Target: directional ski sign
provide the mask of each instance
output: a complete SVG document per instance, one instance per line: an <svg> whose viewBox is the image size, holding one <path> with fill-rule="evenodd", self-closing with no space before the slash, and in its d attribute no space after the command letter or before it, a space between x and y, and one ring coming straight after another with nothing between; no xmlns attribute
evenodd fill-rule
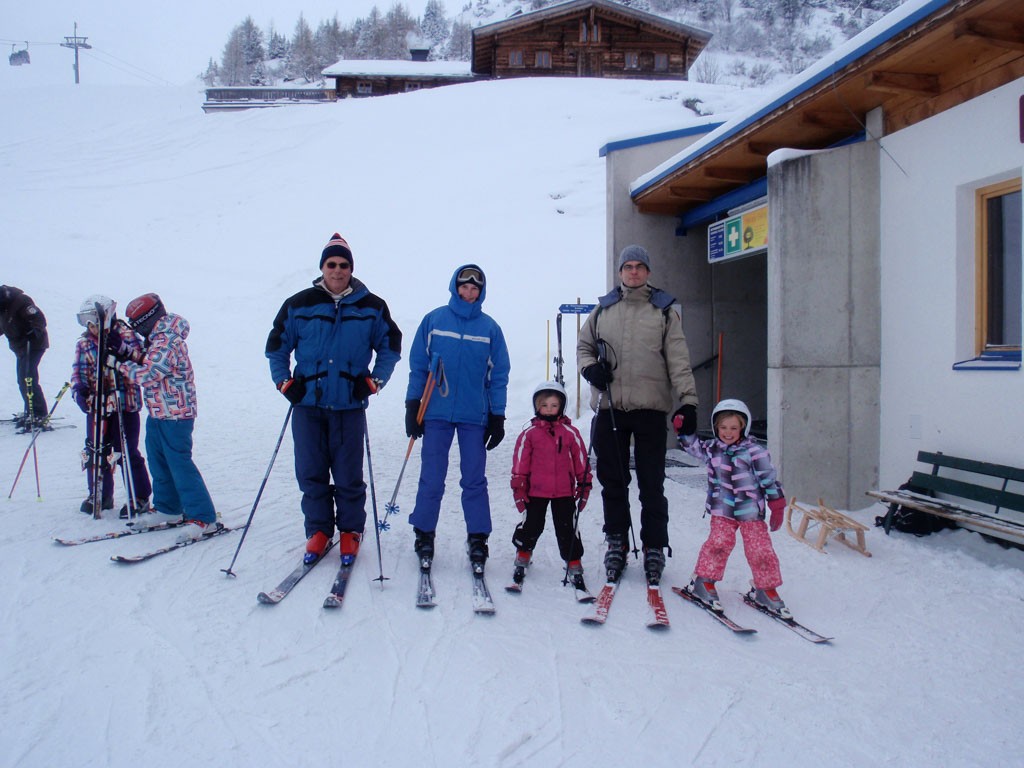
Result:
<svg viewBox="0 0 1024 768"><path fill-rule="evenodd" d="M596 304L563 304L559 306L559 311L564 314L588 314L596 308Z"/></svg>

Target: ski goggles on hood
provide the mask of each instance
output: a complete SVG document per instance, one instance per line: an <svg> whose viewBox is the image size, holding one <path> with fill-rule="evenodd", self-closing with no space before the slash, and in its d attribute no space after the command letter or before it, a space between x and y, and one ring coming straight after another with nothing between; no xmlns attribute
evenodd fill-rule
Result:
<svg viewBox="0 0 1024 768"><path fill-rule="evenodd" d="M485 283L483 274L479 269L473 268L465 268L460 271L456 278L456 287L460 286L464 284L470 284L482 289Z"/></svg>

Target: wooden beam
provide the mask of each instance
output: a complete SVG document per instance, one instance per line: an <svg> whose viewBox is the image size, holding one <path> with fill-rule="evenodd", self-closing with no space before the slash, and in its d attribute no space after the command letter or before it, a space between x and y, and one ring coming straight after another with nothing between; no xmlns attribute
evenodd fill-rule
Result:
<svg viewBox="0 0 1024 768"><path fill-rule="evenodd" d="M939 76L930 74L875 71L867 74L866 89L891 93L933 96L940 94Z"/></svg>
<svg viewBox="0 0 1024 768"><path fill-rule="evenodd" d="M800 113L800 122L804 125L841 129L850 128L861 125L856 116L850 112L841 111L806 110Z"/></svg>
<svg viewBox="0 0 1024 768"><path fill-rule="evenodd" d="M712 200L716 195L709 190L700 188L686 187L675 185L669 186L670 193L674 197L687 200L706 202Z"/></svg>
<svg viewBox="0 0 1024 768"><path fill-rule="evenodd" d="M954 38L968 37L981 38L990 44L1015 50L1024 50L1024 24L992 20L975 19L961 21L956 24L954 30Z"/></svg>
<svg viewBox="0 0 1024 768"><path fill-rule="evenodd" d="M751 153L759 156L766 157L776 150L783 147L785 145L758 141L751 141L747 143L747 148Z"/></svg>
<svg viewBox="0 0 1024 768"><path fill-rule="evenodd" d="M748 182L760 172L738 168L718 167L706 167L702 169L703 174L706 178L719 181L734 182Z"/></svg>

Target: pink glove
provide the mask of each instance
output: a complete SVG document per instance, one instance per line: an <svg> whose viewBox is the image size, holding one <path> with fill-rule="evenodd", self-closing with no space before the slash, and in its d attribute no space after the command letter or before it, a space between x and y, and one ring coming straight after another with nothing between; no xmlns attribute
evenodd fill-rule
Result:
<svg viewBox="0 0 1024 768"><path fill-rule="evenodd" d="M513 475L510 483L513 493L514 501L517 509L520 513L525 512L528 500L529 492L529 483L527 475Z"/></svg>
<svg viewBox="0 0 1024 768"><path fill-rule="evenodd" d="M576 486L574 497L577 503L577 511L579 512L583 510L587 503L591 489L591 483L581 483Z"/></svg>
<svg viewBox="0 0 1024 768"><path fill-rule="evenodd" d="M767 504L770 510L769 527L772 532L779 530L782 526L784 511L786 507L786 499L782 497L776 499L770 500Z"/></svg>

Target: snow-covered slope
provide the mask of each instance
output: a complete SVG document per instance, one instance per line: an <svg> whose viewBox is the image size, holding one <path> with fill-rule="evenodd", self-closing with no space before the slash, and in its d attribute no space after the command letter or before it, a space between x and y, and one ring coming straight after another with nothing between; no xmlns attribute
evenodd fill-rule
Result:
<svg viewBox="0 0 1024 768"><path fill-rule="evenodd" d="M696 118L680 102L694 95L723 118L749 95L695 84L523 80L485 83L334 105L205 116L194 90L105 91L94 87L0 91L6 118L0 125L0 229L4 234L0 281L26 289L47 313L52 341L40 374L49 394L69 375L79 301L95 291L126 301L152 289L189 320L200 402L194 454L226 524L246 522L288 405L271 385L262 347L280 302L314 278L321 247L336 229L352 243L357 276L388 301L401 328L410 335L425 312L444 302L451 269L469 259L484 265L490 279L486 309L503 325L513 360L507 440L488 456L495 532L488 571L498 615L474 617L454 466L440 524L435 579L440 606L428 613L413 608L416 567L408 524L419 466L415 449L398 497L401 513L381 538L382 569L370 530L342 610L327 614L320 607L334 568L323 563L280 606L260 606L254 598L293 567L303 540L288 437L234 568L237 579L224 576L240 537L234 533L137 566L116 566L110 554L141 552L172 533L62 549L50 538L116 529L118 520L95 522L76 512L86 486L78 465L85 420L69 400L57 411L71 427L39 439L40 501L31 462L0 516L0 765L9 766L592 766L611 762L643 765L962 766L1011 764L1024 746L1016 711L1024 691L1014 665L1024 618L1024 557L960 531L920 539L869 533L870 559L833 544L824 556L780 533L774 536L786 581L782 591L798 619L837 638L831 646L812 646L739 603L749 572L738 550L721 587L727 611L759 634L739 639L669 593L670 631L646 631L643 579L631 566L604 628L586 628L562 576L552 531L542 538L522 596L500 590L511 571L511 533L517 518L506 483L514 434L530 415L529 392L547 373L546 323L563 303L604 291L604 175L598 149L609 137L677 128ZM706 531L702 470L672 467L668 484L673 552L665 586L686 582ZM368 412L378 512L392 494L404 452L404 362ZM600 502L596 495L581 520L590 584L600 585ZM28 440L0 425L0 487L7 493ZM18 408L11 353L0 349L0 408ZM574 330L569 323L566 358L572 367ZM881 507L852 512L868 522Z"/></svg>

